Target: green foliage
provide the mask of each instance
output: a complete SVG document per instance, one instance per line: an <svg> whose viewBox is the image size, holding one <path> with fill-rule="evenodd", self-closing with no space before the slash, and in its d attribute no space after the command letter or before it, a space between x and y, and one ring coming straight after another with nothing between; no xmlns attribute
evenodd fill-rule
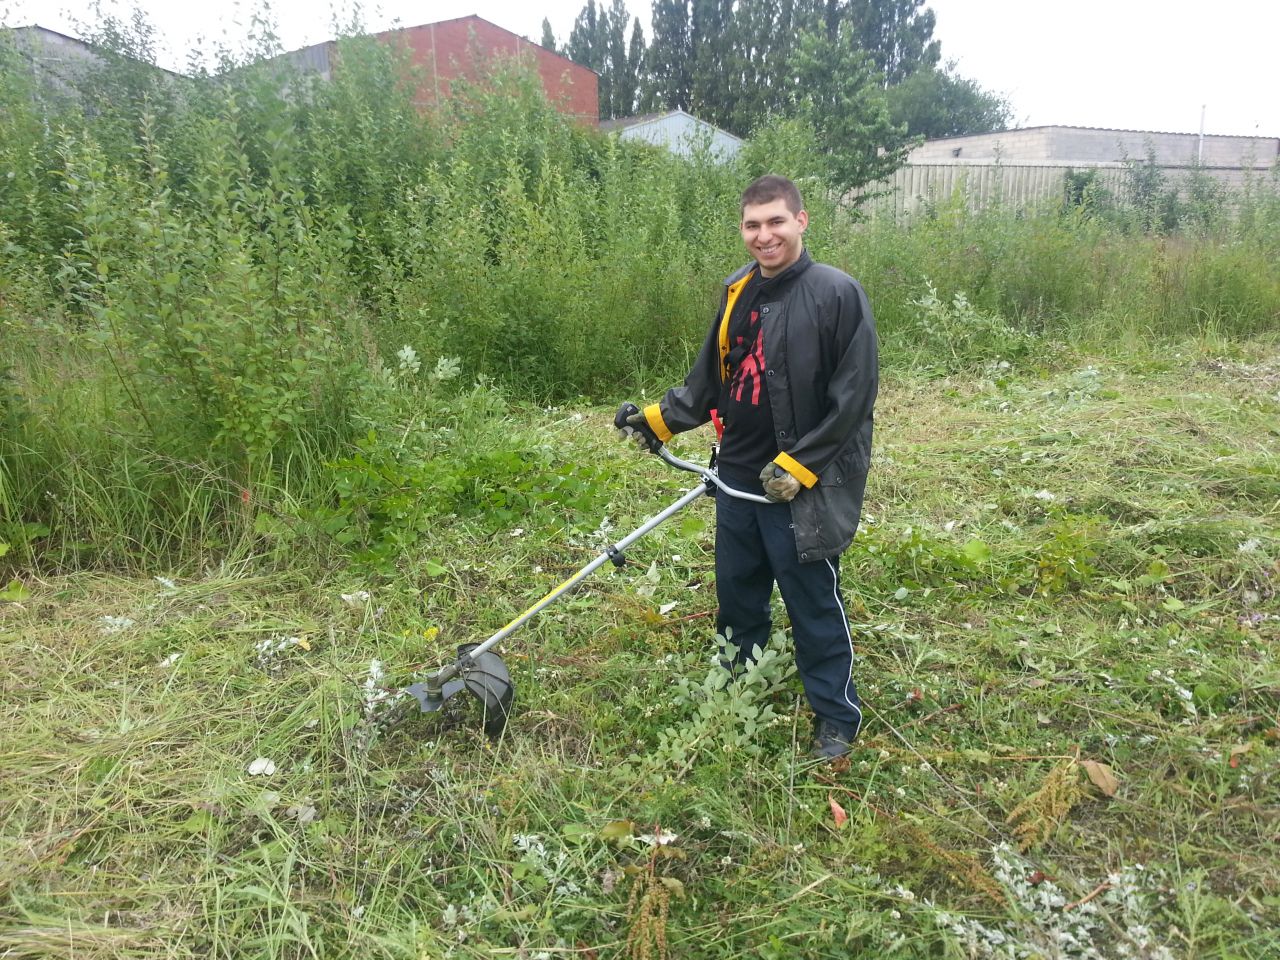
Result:
<svg viewBox="0 0 1280 960"><path fill-rule="evenodd" d="M940 47L932 37L935 16L917 0L865 0L844 4L780 4L767 0L728 3L723 0L659 0L652 11L653 44L646 50L638 19L633 23L630 44L624 44L628 16L623 0L615 0L609 10L589 0L576 19L566 53L600 74L600 117L625 116L654 109L680 109L741 136L779 117L804 120L814 126L833 184L842 191L861 186L901 165L907 116L914 122L927 113L951 126L996 123L1008 113L1000 101L950 73L934 75ZM895 96L892 118L886 112L885 89L913 81Z"/></svg>
<svg viewBox="0 0 1280 960"><path fill-rule="evenodd" d="M648 92L644 98L654 106L669 110L676 109L688 110L692 105L691 97L693 80L693 44L690 27L688 0L654 0L652 7L652 41L645 55L645 61Z"/></svg>
<svg viewBox="0 0 1280 960"><path fill-rule="evenodd" d="M212 561L182 574L154 565L142 577L30 575L19 540L1 534L20 569L0 575L3 674L17 706L0 732L0 804L4 809L8 900L0 909L0 942L36 957L73 938L130 954L296 957L300 950L333 957L483 955L572 949L624 954L627 937L682 958L904 956L1045 955L1073 941L1110 960L1184 943L1188 956L1271 960L1280 851L1268 812L1280 802L1277 734L1274 460L1277 361L1271 341L1190 340L1025 360L1006 370L937 377L887 370L864 531L841 565L866 721L845 767L809 763L802 689L778 640L773 681L727 680L709 631L712 504L706 498L629 549L632 566L605 569L503 645L518 696L504 736L488 741L467 695L429 717L411 710L369 746L345 727L536 600L592 552L564 531L490 534L486 510L461 493L387 579L315 561L302 533L284 563ZM621 531L667 503L688 483L607 433L611 405L549 409L511 402L399 347L367 385L359 409L378 419L378 446L454 452L506 483L521 479L502 451L517 450L542 483L549 463L592 465L581 481ZM571 514L557 503L520 508L553 523ZM1073 773L1070 795L1048 773Z"/></svg>
<svg viewBox="0 0 1280 960"><path fill-rule="evenodd" d="M608 9L602 2L598 10L594 0L589 0L576 19L564 52L572 60L595 71L599 76L598 94L600 120L632 116L646 97L641 88L641 76L645 63L645 44L639 20L630 18L623 0L615 0ZM550 34L550 25L544 21L544 47ZM631 30L630 41L625 34L629 26ZM555 50L554 42L547 48Z"/></svg>
<svg viewBox="0 0 1280 960"><path fill-rule="evenodd" d="M761 753L765 733L770 727L787 721L786 717L777 713L771 700L795 673L794 656L788 651L785 634L774 633L765 649L755 646L741 668L728 669L725 664L735 663L739 649L732 642L731 630L724 636L716 635L718 654L700 679L678 678L672 694L677 709L693 710L693 715L684 721L661 732L657 747L645 762L664 776L680 777L696 766L698 760L714 757L733 763L737 755L753 756Z"/></svg>
<svg viewBox="0 0 1280 960"><path fill-rule="evenodd" d="M607 488L602 470L589 464L566 464L547 448L520 449L511 445L511 437L490 431L489 442L502 441L501 445L478 447L476 434L470 430L465 448L443 443L452 430L423 442L409 442L408 431L393 440L372 431L356 443L357 453L334 462L330 468L336 504L308 517L348 550L357 565L387 576L394 575L401 559L419 553L436 525L453 519L472 524L478 533L491 534L521 526L548 535L584 523L604 512ZM476 395L459 400L459 404L475 404Z"/></svg>
<svg viewBox="0 0 1280 960"><path fill-rule="evenodd" d="M1048 535L1033 558L1031 577L1034 593L1045 597L1053 596L1088 582L1096 572L1095 565L1103 528L1096 518L1065 516L1056 519L1046 531Z"/></svg>
<svg viewBox="0 0 1280 960"><path fill-rule="evenodd" d="M812 218L806 241L815 256L857 275L872 297L887 366L953 372L996 360L1017 361L1042 344L1265 332L1280 318L1280 208L1273 180L1258 178L1229 203L1194 173L1179 198L1172 236L1144 233L1164 186L1141 186L1142 207L1100 197L1080 182L1067 211L970 213L961 195L903 227L859 217L836 200L846 186L876 175L892 157L841 145L902 142L885 113L875 69L852 44L850 30L803 6L790 14L811 28L786 55L805 69L787 110L772 112L733 165L613 140L571 122L548 105L533 74L503 63L431 112L414 105L415 71L398 48L363 37L340 41L341 68L329 82L282 74L280 65L222 51L220 77L158 74L148 66L150 35L144 22L104 25L102 41L114 52L85 77L84 100L44 90L11 46L0 52L0 284L0 525L15 554L60 566L205 562L279 546L298 513L358 534L350 543L404 550L413 538L336 496L334 464L355 460L371 428L383 446L407 423L442 429L462 416L455 407L385 380L404 346L457 361L461 396L483 413L497 396L545 401L638 394L682 376L713 312L720 280L745 258L734 228L739 191L751 176L778 170L799 180ZM260 23L253 41L259 54L275 49L270 29Z"/></svg>
<svg viewBox="0 0 1280 960"><path fill-rule="evenodd" d="M976 82L957 74L953 63L944 67L919 68L885 91L891 120L897 125L905 126L908 136L930 139L981 133L1010 128L1015 117L1008 100L979 86Z"/></svg>
<svg viewBox="0 0 1280 960"><path fill-rule="evenodd" d="M840 194L850 192L889 175L904 161L909 141L904 128L895 124L880 92L879 80L869 56L857 44L851 27L843 25L832 35L813 31L800 36L793 63L793 86L786 89L797 113L808 121L827 160L829 181Z"/></svg>
<svg viewBox="0 0 1280 960"><path fill-rule="evenodd" d="M935 67L940 57L940 42L932 38L936 20L934 12L925 7L925 0L852 0L846 5L844 15L854 27L858 45L870 53L886 85L899 84L917 71L927 71Z"/></svg>
<svg viewBox="0 0 1280 960"><path fill-rule="evenodd" d="M909 338L916 352L914 366L950 372L982 364L1020 359L1029 353L1035 344L1035 337L1014 327L998 316L986 314L976 309L963 292L956 292L949 303L939 300L935 285L925 280L926 292L912 303L919 309L918 322Z"/></svg>
<svg viewBox="0 0 1280 960"><path fill-rule="evenodd" d="M829 157L822 152L817 131L809 119L801 117L790 117L778 114L771 116L753 130L736 159L746 181L770 173L786 176L797 183L811 215L811 229L820 229L833 225L830 218L823 223L822 212L840 217L835 208L817 209L815 205L827 190L830 179ZM805 238L812 245L812 235Z"/></svg>

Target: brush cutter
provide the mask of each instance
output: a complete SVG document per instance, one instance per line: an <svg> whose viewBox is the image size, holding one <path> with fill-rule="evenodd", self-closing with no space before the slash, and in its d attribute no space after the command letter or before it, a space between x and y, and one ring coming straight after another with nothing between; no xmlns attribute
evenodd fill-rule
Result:
<svg viewBox="0 0 1280 960"><path fill-rule="evenodd" d="M659 444L652 451L672 467L700 475L701 483L625 537L604 549L601 553L483 642L459 646L458 658L423 680L405 688L417 701L423 713L440 711L446 702L463 690L480 700L483 706L485 731L492 737L500 733L510 712L514 698L514 687L507 667L492 649L539 613L567 594L580 582L608 561L621 568L625 562L625 549L702 496L713 495L716 488L736 498L764 503L769 503L766 497L733 489L721 481L715 469L715 445L709 466L705 468L681 459ZM627 416L639 411L629 404L619 409L614 425L622 430Z"/></svg>

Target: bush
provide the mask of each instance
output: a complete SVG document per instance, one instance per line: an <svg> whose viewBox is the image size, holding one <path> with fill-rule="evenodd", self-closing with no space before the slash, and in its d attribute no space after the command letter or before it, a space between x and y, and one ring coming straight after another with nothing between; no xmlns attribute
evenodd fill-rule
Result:
<svg viewBox="0 0 1280 960"><path fill-rule="evenodd" d="M910 227L864 222L835 196L808 156L812 131L791 123L770 123L734 165L610 139L565 119L545 101L536 76L503 64L432 112L416 108L414 68L390 46L365 37L340 41L341 69L330 83L281 75L279 65L223 55L220 76L164 77L125 54L150 55L145 27L115 24L103 37L115 53L82 81L81 99L39 91L21 58L0 47L0 390L0 538L20 545L8 562L139 565L192 554L202 561L259 543L259 503L285 512L333 507L336 464L353 463L371 426L382 445L385 425L446 416L412 392L386 393L379 385L406 343L428 356L455 358L464 384L483 379L493 393L543 402L638 393L681 378L714 312L722 278L746 258L735 231L739 191L750 177L771 168L799 177L813 221L806 239L813 254L861 279L873 302L888 364L956 369L1025 353L1035 342L1113 338L1123 330L1156 339L1210 330L1227 336L1268 331L1280 316L1280 206L1273 182L1251 183L1229 217L1212 186L1195 180L1166 237L1151 233L1163 186L1138 182L1137 220L1107 213L1082 182L1076 208L1023 215L997 209L972 214L959 196Z"/></svg>

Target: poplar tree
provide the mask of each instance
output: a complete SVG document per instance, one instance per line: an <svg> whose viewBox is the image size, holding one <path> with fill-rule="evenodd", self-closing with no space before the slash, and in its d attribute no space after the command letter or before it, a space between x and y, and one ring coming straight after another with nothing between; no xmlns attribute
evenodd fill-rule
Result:
<svg viewBox="0 0 1280 960"><path fill-rule="evenodd" d="M600 118L611 117L612 101L612 75L605 69L608 56L608 13L601 7L598 11L595 0L588 0L586 5L575 20L566 49L567 55L575 62L595 71L599 76L598 94Z"/></svg>
<svg viewBox="0 0 1280 960"><path fill-rule="evenodd" d="M690 30L692 61L691 112L700 118L721 127L732 126L738 92L730 82L730 73L734 65L734 59L731 40L733 24L733 0L691 0Z"/></svg>
<svg viewBox="0 0 1280 960"><path fill-rule="evenodd" d="M652 26L653 36L646 57L649 92L647 98L654 108L667 110L680 109L688 110L691 104L693 54L692 50L689 0L654 0L652 8Z"/></svg>
<svg viewBox="0 0 1280 960"><path fill-rule="evenodd" d="M609 75L611 92L608 116L612 118L630 116L634 110L636 95L636 82L634 74L629 70L625 34L630 18L623 0L613 0L612 8L609 12L605 26L606 55L604 69ZM602 104L602 117L604 112Z"/></svg>
<svg viewBox="0 0 1280 960"><path fill-rule="evenodd" d="M632 31L628 49L627 62L628 75L634 85L635 97L634 110L636 114L648 113L654 110L650 94L650 87L646 73L647 67L646 50L644 34L638 17L633 19Z"/></svg>
<svg viewBox="0 0 1280 960"><path fill-rule="evenodd" d="M932 38L937 16L932 11L924 8L925 0L848 0L847 20L853 24L857 44L869 54L882 74L884 88L901 82L917 70L934 68L940 60L940 42Z"/></svg>

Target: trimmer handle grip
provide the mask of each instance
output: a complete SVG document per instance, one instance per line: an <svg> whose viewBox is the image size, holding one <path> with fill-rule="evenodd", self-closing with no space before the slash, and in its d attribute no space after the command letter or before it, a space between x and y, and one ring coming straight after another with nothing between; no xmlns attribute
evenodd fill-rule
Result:
<svg viewBox="0 0 1280 960"><path fill-rule="evenodd" d="M618 409L615 415L615 420L614 425L616 429L623 430L628 426L627 421L628 418L640 412L640 408L636 404L629 402L624 402Z"/></svg>
<svg viewBox="0 0 1280 960"><path fill-rule="evenodd" d="M631 418L641 414L640 408L632 402L624 402L618 409L615 415L615 427L620 435L637 440L644 449L656 454L662 449L663 443L642 416L637 424L628 422Z"/></svg>

